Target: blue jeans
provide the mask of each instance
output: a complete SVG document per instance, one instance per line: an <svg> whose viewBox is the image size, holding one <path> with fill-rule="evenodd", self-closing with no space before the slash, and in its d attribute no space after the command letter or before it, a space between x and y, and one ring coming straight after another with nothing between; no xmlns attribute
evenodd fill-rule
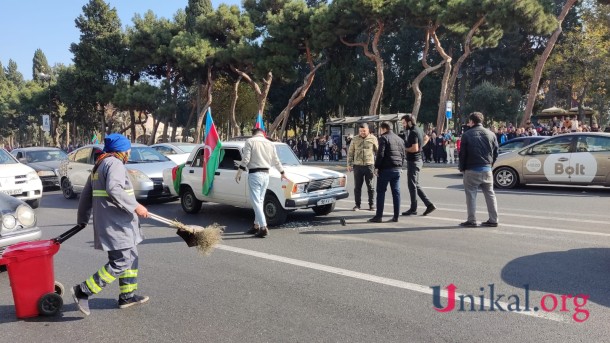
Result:
<svg viewBox="0 0 610 343"><path fill-rule="evenodd" d="M377 204L376 217L381 218L384 210L384 201L388 183L390 186L393 200L394 210L394 217L398 218L400 210L400 182L401 168L394 168L392 169L381 169L377 178Z"/></svg>
<svg viewBox="0 0 610 343"><path fill-rule="evenodd" d="M264 172L258 172L254 173L248 173L248 182L250 194L250 199L255 215L254 225L255 224L262 228L267 226L266 219L264 213L264 200L266 192L269 182L269 174Z"/></svg>

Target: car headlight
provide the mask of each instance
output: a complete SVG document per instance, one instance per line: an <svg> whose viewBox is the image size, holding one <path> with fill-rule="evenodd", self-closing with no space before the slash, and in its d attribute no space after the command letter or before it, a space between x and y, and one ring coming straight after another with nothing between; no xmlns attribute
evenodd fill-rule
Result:
<svg viewBox="0 0 610 343"><path fill-rule="evenodd" d="M346 183L346 177L335 178L332 184L332 188L339 187L345 187Z"/></svg>
<svg viewBox="0 0 610 343"><path fill-rule="evenodd" d="M292 191L293 194L304 193L307 187L307 183L300 183L298 184L294 184Z"/></svg>
<svg viewBox="0 0 610 343"><path fill-rule="evenodd" d="M46 170L42 170L37 172L37 175L41 177L50 176L55 176L55 172L53 171Z"/></svg>
<svg viewBox="0 0 610 343"><path fill-rule="evenodd" d="M38 176L37 172L33 171L27 174L27 181L32 181L39 180L39 176Z"/></svg>
<svg viewBox="0 0 610 343"><path fill-rule="evenodd" d="M133 181L144 182L152 182L152 181L147 175L140 171L135 169L129 169L128 172Z"/></svg>
<svg viewBox="0 0 610 343"><path fill-rule="evenodd" d="M2 225L5 229L9 230L13 230L16 226L17 222L15 217L9 214L6 214L2 216Z"/></svg>
<svg viewBox="0 0 610 343"><path fill-rule="evenodd" d="M19 222L25 227L30 227L35 225L36 223L36 216L34 210L33 210L28 206L24 205L21 205L17 208L16 213L16 217Z"/></svg>

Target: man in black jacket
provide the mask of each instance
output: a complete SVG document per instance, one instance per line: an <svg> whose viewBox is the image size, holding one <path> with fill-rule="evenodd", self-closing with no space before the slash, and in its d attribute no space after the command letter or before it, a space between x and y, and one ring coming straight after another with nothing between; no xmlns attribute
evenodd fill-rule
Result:
<svg viewBox="0 0 610 343"><path fill-rule="evenodd" d="M492 167L496 160L498 155L498 144L496 136L490 131L486 129L482 126L483 118L483 114L479 112L474 112L469 115L468 125L470 128L462 135L459 159L459 169L463 174L463 182L465 191L468 217L466 222L461 223L460 226L473 227L477 227L476 216L476 199L478 188L481 187L486 201L489 217L487 221L482 223L482 226L497 227L498 223L497 203L493 187L493 182Z"/></svg>
<svg viewBox="0 0 610 343"><path fill-rule="evenodd" d="M377 177L377 204L376 215L367 221L377 223L382 222L385 194L389 182L391 189L394 208L394 214L391 221L398 222L400 206L400 177L405 156L404 141L399 136L392 132L391 125L387 122L380 123L379 147L377 153L375 163L375 174Z"/></svg>

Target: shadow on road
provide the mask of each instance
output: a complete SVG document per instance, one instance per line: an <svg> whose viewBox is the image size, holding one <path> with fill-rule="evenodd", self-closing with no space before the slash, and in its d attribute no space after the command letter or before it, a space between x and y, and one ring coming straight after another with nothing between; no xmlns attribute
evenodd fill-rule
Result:
<svg viewBox="0 0 610 343"><path fill-rule="evenodd" d="M557 294L571 294L575 296L581 294L589 295L589 300L606 307L610 307L610 298L608 294L608 285L610 285L610 274L607 269L610 264L610 248L587 248L563 251L547 252L528 256L524 256L511 261L502 269L501 276L506 283L516 287L522 288L527 284L531 290Z"/></svg>
<svg viewBox="0 0 610 343"><path fill-rule="evenodd" d="M457 226L427 227L400 228L382 227L383 223L381 223L379 227L372 228L354 229L342 230L312 231L308 231L300 232L300 234L312 235L321 234L360 234L383 233L389 233L412 232L424 231L445 230L466 230L471 229ZM349 224L354 224L354 222L350 222Z"/></svg>
<svg viewBox="0 0 610 343"><path fill-rule="evenodd" d="M47 323L70 322L84 319L84 317L78 315L79 312L74 304L65 304L62 308L62 312L55 316L46 317L40 316L31 318L21 319L17 319L15 311L15 307L11 305L0 305L0 324L10 323L15 322L21 321L35 323ZM70 313L69 315L65 312L72 312L77 311L78 313L74 316ZM65 298L64 301L68 301ZM116 300L115 302L115 308L116 306Z"/></svg>

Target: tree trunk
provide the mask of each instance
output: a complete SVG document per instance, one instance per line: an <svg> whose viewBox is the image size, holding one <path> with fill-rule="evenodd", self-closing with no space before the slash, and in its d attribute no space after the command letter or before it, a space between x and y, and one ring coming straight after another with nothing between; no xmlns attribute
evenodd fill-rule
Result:
<svg viewBox="0 0 610 343"><path fill-rule="evenodd" d="M174 109L172 116L172 120L171 124L172 128L172 132L170 141L175 143L176 139L176 135L178 127L177 126L177 107L178 87L177 82L174 82L174 90L172 98L173 99Z"/></svg>
<svg viewBox="0 0 610 343"><path fill-rule="evenodd" d="M520 126L524 126L527 121L531 118L541 77L545 64L553 49L558 38L562 31L562 24L567 14L577 1L578 0L567 0L562 9L557 19L558 21L558 26L549 39L545 48L536 65L530 86L524 115Z"/></svg>
<svg viewBox="0 0 610 343"><path fill-rule="evenodd" d="M230 121L232 131L234 136L237 136L239 131L239 127L236 120L236 108L237 102L239 95L238 96L240 81L241 83L242 76L239 76L234 84L233 95L231 104Z"/></svg>
<svg viewBox="0 0 610 343"><path fill-rule="evenodd" d="M184 140L185 131L187 136L188 137L190 137L190 130L194 114L197 108L196 104L190 104L192 105L190 113L185 127L184 127L182 135ZM188 138L187 138L186 142L188 142Z"/></svg>
<svg viewBox="0 0 610 343"><path fill-rule="evenodd" d="M415 99L411 114L417 121L418 114L421 106L422 98L422 93L419 86L424 77L433 72L439 69L445 62L443 61L433 67L430 66L427 62L427 57L429 49L430 34L436 30L437 26L426 29L425 44L422 60L422 62L424 69L414 80L411 85L414 92Z"/></svg>
<svg viewBox="0 0 610 343"><path fill-rule="evenodd" d="M160 125L160 120L156 119L153 116L153 127L148 141L148 145L151 145L155 143L155 137L158 129L159 123Z"/></svg>
<svg viewBox="0 0 610 343"><path fill-rule="evenodd" d="M385 24L379 20L376 20L376 26L374 29L375 33L373 38L372 47L373 52L369 52L370 35L369 31L367 42L353 43L345 41L343 37L340 37L341 42L345 45L351 47L362 47L365 56L375 63L377 81L375 90L369 106L369 115L376 115L379 105L383 89L384 82L383 61L378 46L380 37L383 33Z"/></svg>
<svg viewBox="0 0 610 343"><path fill-rule="evenodd" d="M439 134L443 131L446 118L445 115L445 106L447 99L448 95L447 88L452 67L451 63L452 59L444 50L441 45L436 34L437 33L433 33L433 37L435 44L437 50L443 59L445 63L445 70L441 85L441 89L439 99L439 106L437 116L437 134Z"/></svg>
<svg viewBox="0 0 610 343"><path fill-rule="evenodd" d="M199 93L202 87L206 92L206 101L205 105L202 109L197 116L197 122L195 142L196 144L200 144L203 140L202 133L203 126L204 124L205 114L210 106L211 106L212 100L213 81L211 71L211 67L208 67L207 75L207 79L205 83L198 90Z"/></svg>
<svg viewBox="0 0 610 343"><path fill-rule="evenodd" d="M255 93L257 97L258 111L259 114L263 115L266 104L267 98L272 81L273 77L271 70L267 73L267 77L263 78L262 82L264 86L262 91L260 87L248 74L232 65L230 65L231 70L244 79L249 85Z"/></svg>

